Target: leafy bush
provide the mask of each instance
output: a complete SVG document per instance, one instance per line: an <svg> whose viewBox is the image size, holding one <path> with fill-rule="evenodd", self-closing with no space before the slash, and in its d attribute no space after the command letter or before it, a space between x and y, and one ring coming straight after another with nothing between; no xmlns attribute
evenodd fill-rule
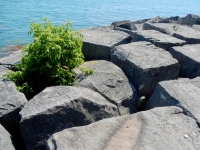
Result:
<svg viewBox="0 0 200 150"><path fill-rule="evenodd" d="M41 77L45 82L48 86L55 85L72 85L75 81L75 73L73 70L73 68L77 67L84 62L84 57L82 53L82 40L83 36L77 31L74 31L70 22L63 24L59 26L55 26L47 19L41 19L43 24L33 22L30 26L30 30L29 34L33 36L33 42L28 45L23 51L24 56L16 67L18 71L11 71L5 76L14 81L17 85L19 90L25 92L34 91L27 81L29 80L31 76L36 75Z"/></svg>

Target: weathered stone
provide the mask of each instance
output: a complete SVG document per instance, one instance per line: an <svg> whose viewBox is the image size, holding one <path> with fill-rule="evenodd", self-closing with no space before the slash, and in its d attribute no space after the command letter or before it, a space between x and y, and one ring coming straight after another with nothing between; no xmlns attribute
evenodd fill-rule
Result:
<svg viewBox="0 0 200 150"><path fill-rule="evenodd" d="M18 92L14 83L10 81L1 81L0 79L0 123L14 136L20 135L19 125L20 119L19 112L26 103L28 102L24 95L20 92Z"/></svg>
<svg viewBox="0 0 200 150"><path fill-rule="evenodd" d="M138 92L139 96L144 96L148 98L153 92L154 89L157 83L164 80L176 79L178 76L179 70L179 66L177 60L176 60L171 56L169 52L168 52L163 49L157 47L148 42L133 42L133 43L117 46L112 50L111 61L122 69L126 75L136 88Z"/></svg>
<svg viewBox="0 0 200 150"><path fill-rule="evenodd" d="M156 87L154 92L148 101L146 105L146 109L151 109L155 107L172 106L177 106L182 108L184 112L184 113L193 118L197 121L197 122L200 127L200 108L199 110L200 104L200 88L194 84L195 80L192 82L187 81L184 79L179 79L181 80L177 80L163 81L158 83ZM198 78L196 82L200 82L200 78Z"/></svg>
<svg viewBox="0 0 200 150"><path fill-rule="evenodd" d="M130 23L130 20L125 20L121 21L117 21L112 23L111 25L118 27L119 27L124 24L129 23Z"/></svg>
<svg viewBox="0 0 200 150"><path fill-rule="evenodd" d="M0 80L3 80L3 75L6 74L6 73L8 69L2 65L0 65Z"/></svg>
<svg viewBox="0 0 200 150"><path fill-rule="evenodd" d="M0 149L3 150L16 150L15 142L14 141L11 135L5 130L1 124L0 125Z"/></svg>
<svg viewBox="0 0 200 150"><path fill-rule="evenodd" d="M110 60L110 51L112 47L117 45L129 43L131 40L131 36L126 33L117 30L113 30L114 27L112 26L108 27L96 27L84 29L80 30L83 35L83 46L82 51L84 55L86 60L96 60L94 59L102 60L100 59L106 60Z"/></svg>
<svg viewBox="0 0 200 150"><path fill-rule="evenodd" d="M109 101L119 107L119 110L120 114L128 114L137 112L137 106L136 102L138 99L137 92L133 85L132 84L127 78L120 68L110 62L102 60L98 60L100 61L93 61L85 62L82 66L81 64L80 68L94 69L94 73L92 75L86 76L84 76L81 72L80 74L77 81L74 86L81 87L85 87L93 90L99 93ZM78 70L75 71L78 73Z"/></svg>
<svg viewBox="0 0 200 150"><path fill-rule="evenodd" d="M130 30L137 30L137 28L134 23L129 22L131 23L126 23L121 25L120 27Z"/></svg>
<svg viewBox="0 0 200 150"><path fill-rule="evenodd" d="M185 78L179 78L178 81L181 82L187 82L192 84L198 87L199 89L200 87L200 77L197 77L193 79Z"/></svg>
<svg viewBox="0 0 200 150"><path fill-rule="evenodd" d="M54 133L70 127L77 126L87 125L105 118L107 118L119 115L117 107L113 104L109 102L98 93L86 88L79 87L61 86L56 86L54 87L49 87L47 88L30 100L20 113L22 117L20 123L20 127L23 138L24 138L27 150L33 150L38 149L36 150L44 149L45 147L46 140Z"/></svg>
<svg viewBox="0 0 200 150"><path fill-rule="evenodd" d="M193 25L192 28L196 30L200 31L200 25Z"/></svg>
<svg viewBox="0 0 200 150"><path fill-rule="evenodd" d="M200 44L193 44L195 45L190 45L178 46L170 48L169 51L173 57L177 59L179 63L180 67L180 69L179 76L182 77L194 78L198 76L200 76Z"/></svg>
<svg viewBox="0 0 200 150"><path fill-rule="evenodd" d="M14 52L7 56L0 59L0 64L9 64L13 65L17 63L22 57L23 55L21 50L19 51Z"/></svg>
<svg viewBox="0 0 200 150"><path fill-rule="evenodd" d="M186 15L188 16L182 18L181 24L191 25L196 24L200 24L200 16L191 14Z"/></svg>
<svg viewBox="0 0 200 150"><path fill-rule="evenodd" d="M153 30L143 30L136 32L132 32L132 40L133 42L140 41L145 41L150 42L156 46L167 50L171 47L176 46L181 46L185 44L187 42L182 40L181 40L174 37L172 37L166 34L164 34L160 32Z"/></svg>
<svg viewBox="0 0 200 150"><path fill-rule="evenodd" d="M161 20L157 22L159 23L173 23L180 24L182 20L183 19L178 16L174 16L176 17L164 18Z"/></svg>
<svg viewBox="0 0 200 150"><path fill-rule="evenodd" d="M159 16L156 17L146 21L146 23L157 23L162 20L164 19Z"/></svg>
<svg viewBox="0 0 200 150"><path fill-rule="evenodd" d="M47 150L76 150L80 149L91 150L189 150L195 150L199 149L200 145L200 132L195 120L183 114L182 108L174 107L168 107L164 108L158 108L147 111L140 112L136 114L117 117L106 119L100 121L87 126L68 129L62 131L54 134L47 142Z"/></svg>
<svg viewBox="0 0 200 150"><path fill-rule="evenodd" d="M189 44L195 44L200 43L200 32L193 29L189 27L184 26L176 24L162 23L153 23L155 24L148 23L144 23L143 26L143 30L156 30L163 33L168 34L172 36L180 39L185 41Z"/></svg>

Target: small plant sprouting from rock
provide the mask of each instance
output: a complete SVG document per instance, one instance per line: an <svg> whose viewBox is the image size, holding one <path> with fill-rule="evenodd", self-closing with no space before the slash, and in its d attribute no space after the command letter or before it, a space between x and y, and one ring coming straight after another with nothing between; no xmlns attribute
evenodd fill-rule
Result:
<svg viewBox="0 0 200 150"><path fill-rule="evenodd" d="M83 36L77 31L73 30L72 25L70 22L63 24L59 26L54 26L47 18L43 18L41 23L32 22L30 26L30 30L29 34L33 36L33 42L29 44L26 48L23 49L23 57L17 65L16 64L17 71L9 71L5 76L5 77L14 81L18 87L18 90L25 92L33 92L33 88L29 83L30 78L34 76L38 76L47 83L48 86L57 85L73 85L75 82L75 73L73 70L73 68L77 67L84 62L84 57L82 53L82 40ZM85 71L86 75L92 71Z"/></svg>
<svg viewBox="0 0 200 150"><path fill-rule="evenodd" d="M90 75L94 73L94 69L92 69L80 68L80 69L83 73L86 77L87 76Z"/></svg>

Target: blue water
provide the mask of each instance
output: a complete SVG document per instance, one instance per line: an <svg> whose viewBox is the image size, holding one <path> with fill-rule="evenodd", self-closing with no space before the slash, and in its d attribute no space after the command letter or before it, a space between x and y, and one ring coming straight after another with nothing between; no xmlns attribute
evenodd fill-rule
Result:
<svg viewBox="0 0 200 150"><path fill-rule="evenodd" d="M24 45L28 44L31 40L31 36L28 35L30 20L39 21L39 19L43 17L47 17L56 25L67 22L69 19L72 23L74 28L77 29L94 26L109 25L114 21L127 20L135 21L136 20L150 18L157 16L166 17L174 16L178 16L183 17L190 13L200 15L200 0L125 0L123 1L115 0L61 0L57 1L55 0L0 0L0 58L8 54L4 47L15 45Z"/></svg>

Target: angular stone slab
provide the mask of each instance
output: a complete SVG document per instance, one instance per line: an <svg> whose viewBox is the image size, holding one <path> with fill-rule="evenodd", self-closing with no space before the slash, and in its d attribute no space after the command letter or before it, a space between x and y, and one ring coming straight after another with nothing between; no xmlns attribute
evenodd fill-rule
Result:
<svg viewBox="0 0 200 150"><path fill-rule="evenodd" d="M172 106L176 106L181 107L184 111L184 113L193 118L197 121L197 122L200 127L200 87L199 87L193 83L196 82L200 82L200 77L192 82L190 82L184 79L177 80L163 81L158 83L156 87L154 92L148 101L146 105L146 109L151 109L155 107Z"/></svg>
<svg viewBox="0 0 200 150"><path fill-rule="evenodd" d="M112 26L108 27L95 27L91 28L81 29L81 33L83 34L83 46L82 51L85 57L85 60L102 60L100 59L106 60L110 60L110 51L112 47L117 45L129 43L131 42L131 36L126 33L117 30L113 30L114 27Z"/></svg>
<svg viewBox="0 0 200 150"><path fill-rule="evenodd" d="M152 43L141 41L143 42L135 42L128 44L117 46L112 50L111 61L122 69L126 75L136 88L138 92L139 96L146 96L147 98L152 94L155 87L158 82L165 80L176 79L178 76L179 70L179 66L177 60L176 60L171 56L169 52L166 51L151 44Z"/></svg>
<svg viewBox="0 0 200 150"><path fill-rule="evenodd" d="M17 136L20 135L19 127L20 117L19 113L24 105L28 102L26 98L22 92L17 91L16 86L13 82L9 81L5 81L5 82L0 80L0 122L13 136Z"/></svg>
<svg viewBox="0 0 200 150"><path fill-rule="evenodd" d="M158 21L158 23L171 23L180 24L182 22L182 18L181 18L178 16L173 16L175 17L171 16L173 17L165 18L162 20Z"/></svg>
<svg viewBox="0 0 200 150"><path fill-rule="evenodd" d="M10 64L14 65L15 64L22 58L23 54L22 55L22 50L14 52L7 56L0 59L0 64Z"/></svg>
<svg viewBox="0 0 200 150"><path fill-rule="evenodd" d="M196 30L200 31L200 25L193 25L192 28Z"/></svg>
<svg viewBox="0 0 200 150"><path fill-rule="evenodd" d="M68 129L62 131L54 134L47 142L47 150L76 150L80 149L91 150L189 150L195 150L199 149L200 145L200 134L199 129L194 119L184 115L182 109L175 107L167 107L165 108L158 108L147 111L140 112L136 114L117 117L106 119L100 121L87 126Z"/></svg>
<svg viewBox="0 0 200 150"><path fill-rule="evenodd" d="M0 124L0 149L3 150L17 150L16 146L15 145L14 139L12 137L9 133L10 132L7 132L5 128Z"/></svg>
<svg viewBox="0 0 200 150"><path fill-rule="evenodd" d="M136 32L132 32L132 40L133 42L140 41L145 41L150 42L156 46L167 50L171 47L176 46L181 46L185 44L187 42L182 40L181 40L174 37L172 37L166 34L164 34L160 32L153 30L143 30Z"/></svg>
<svg viewBox="0 0 200 150"><path fill-rule="evenodd" d="M0 80L3 80L3 75L6 74L8 69L2 65L0 65Z"/></svg>
<svg viewBox="0 0 200 150"><path fill-rule="evenodd" d="M183 24L190 25L190 26L194 24L200 24L200 16L191 14L186 15L188 16L182 18L182 20L181 24Z"/></svg>
<svg viewBox="0 0 200 150"><path fill-rule="evenodd" d="M196 44L194 45L190 45L178 46L170 48L169 51L174 58L178 60L180 66L180 70L179 75L181 77L194 78L198 76L200 76L200 44Z"/></svg>
<svg viewBox="0 0 200 150"><path fill-rule="evenodd" d="M143 26L143 30L156 30L163 33L168 34L179 39L183 40L187 42L187 44L196 44L200 43L200 32L193 29L189 27L183 26L178 24L162 23L153 23L155 24L149 23L144 23Z"/></svg>
<svg viewBox="0 0 200 150"><path fill-rule="evenodd" d="M80 68L83 68L94 69L94 73L92 75L86 76L84 76L81 72L80 74L77 81L74 86L81 87L85 87L93 90L99 93L109 101L119 107L119 110L120 114L128 114L137 112L136 103L138 99L137 91L136 90L132 84L128 79L120 68L112 63L107 61L101 60L97 61L89 61L80 66Z"/></svg>
<svg viewBox="0 0 200 150"><path fill-rule="evenodd" d="M86 88L79 87L61 86L57 86L53 87L49 87L44 90L33 98L28 103L22 110L20 113L22 117L20 122L20 126L21 132L25 142L27 150L41 150L45 149L45 144L47 139L54 133L70 127L87 125L105 118L113 117L119 115L117 107L113 104L109 102L98 93Z"/></svg>

